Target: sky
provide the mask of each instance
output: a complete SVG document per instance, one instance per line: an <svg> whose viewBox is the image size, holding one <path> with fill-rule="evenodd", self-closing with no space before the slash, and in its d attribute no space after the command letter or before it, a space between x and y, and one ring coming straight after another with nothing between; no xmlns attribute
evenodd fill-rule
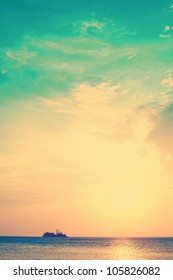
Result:
<svg viewBox="0 0 173 280"><path fill-rule="evenodd" d="M90 0L86 1L74 0L15 0L0 0L0 26L1 32L0 57L0 235L39 236L46 231L54 231L58 228L70 236L128 237L173 236L173 142L173 58L172 54L173 38L173 2L165 0L140 1L120 0Z"/></svg>

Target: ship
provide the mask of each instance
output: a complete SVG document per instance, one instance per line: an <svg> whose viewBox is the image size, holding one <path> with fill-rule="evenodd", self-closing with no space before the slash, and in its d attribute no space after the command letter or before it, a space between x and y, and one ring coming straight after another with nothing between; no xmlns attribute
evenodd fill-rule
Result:
<svg viewBox="0 0 173 280"><path fill-rule="evenodd" d="M68 236L57 229L56 232L57 233L49 232L45 232L42 237L51 237L55 238L64 237L68 237Z"/></svg>

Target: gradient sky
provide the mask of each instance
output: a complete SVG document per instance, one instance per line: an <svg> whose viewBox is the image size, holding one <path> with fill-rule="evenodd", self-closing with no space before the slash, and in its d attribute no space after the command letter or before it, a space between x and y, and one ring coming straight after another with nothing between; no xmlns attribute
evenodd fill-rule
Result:
<svg viewBox="0 0 173 280"><path fill-rule="evenodd" d="M41 235L45 231L53 231L58 227L71 236L173 236L173 70L173 2L165 0L138 1L124 0L84 0L0 0L0 26L1 32L0 55L0 229L0 235Z"/></svg>

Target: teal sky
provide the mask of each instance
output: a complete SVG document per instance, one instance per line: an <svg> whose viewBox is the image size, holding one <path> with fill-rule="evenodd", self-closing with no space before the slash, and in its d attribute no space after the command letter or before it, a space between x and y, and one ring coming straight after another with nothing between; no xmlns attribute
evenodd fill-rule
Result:
<svg viewBox="0 0 173 280"><path fill-rule="evenodd" d="M154 210L149 206L154 218L163 206L168 205L162 218L162 229L169 213L173 212L171 201L173 194L173 96L173 56L172 52L173 40L173 1L157 0L146 1L114 0L75 0L0 0L0 28L1 32L0 57L0 180L2 214L8 206L12 214L22 209L22 205L35 206L54 201L56 212L60 201L67 210L67 204L73 207L69 201L69 196L79 204L78 212L82 204L91 209L96 217L94 203L89 194L96 195L100 187L100 196L96 200L96 205L102 205L108 178L119 185L110 184L110 196L104 198L109 201L121 184L125 186L126 182L114 175L114 166L117 166L120 175L123 169L125 173L131 163L127 157L133 158L132 162L134 178L136 168L140 168L140 178L134 180L131 187L134 192L139 188L146 197L153 191L149 204L153 205L154 194L158 195L158 203L154 204ZM164 232L157 223L146 235L172 235L173 229L166 223ZM13 233L10 217L3 223L0 233L4 234ZM128 235L125 229L125 214L123 214L121 227L120 235ZM21 220L15 215L13 220L18 224L21 234L26 234L20 225ZM141 231L133 226L130 235L141 235ZM111 225L104 224L109 230L105 235L111 236L113 232ZM145 188L147 175L153 183ZM51 228L56 221L47 218L47 222ZM59 222L65 229L70 230L64 221ZM101 165L99 155L102 154L105 164ZM105 202L105 207L111 212L109 204ZM97 235L93 229L88 235ZM144 180L145 184L139 185L140 180ZM116 151L122 151L116 158ZM101 175L105 170L105 179ZM115 158L111 158L115 151ZM50 186L50 193L46 184ZM86 220L87 215L83 209ZM81 222L76 220L76 224Z"/></svg>
<svg viewBox="0 0 173 280"><path fill-rule="evenodd" d="M1 1L1 76L2 100L8 98L24 98L33 94L47 95L47 91L54 90L66 91L77 84L83 82L97 83L110 80L114 83L121 83L128 87L132 80L140 80L139 84L144 85L148 91L160 87L160 81L166 77L172 65L172 20L173 10L169 1L140 1L140 3L132 1L53 1L44 1Z"/></svg>

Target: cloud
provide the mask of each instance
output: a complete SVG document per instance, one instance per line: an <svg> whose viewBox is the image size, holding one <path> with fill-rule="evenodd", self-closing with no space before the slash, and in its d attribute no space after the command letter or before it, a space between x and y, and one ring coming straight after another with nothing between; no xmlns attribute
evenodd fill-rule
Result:
<svg viewBox="0 0 173 280"><path fill-rule="evenodd" d="M80 30L85 32L89 30L94 29L100 31L102 31L105 25L105 24L106 23L102 22L92 20L90 21L84 21L81 23L81 27Z"/></svg>
<svg viewBox="0 0 173 280"><path fill-rule="evenodd" d="M172 29L173 28L168 25L167 24L164 28L163 33L159 35L161 39L162 38L167 38L172 37L172 33L171 35L170 33Z"/></svg>
<svg viewBox="0 0 173 280"><path fill-rule="evenodd" d="M173 87L173 75L171 74L169 74L168 78L162 80L161 83L163 85L166 87L171 88Z"/></svg>
<svg viewBox="0 0 173 280"><path fill-rule="evenodd" d="M166 25L164 28L164 32L166 32L170 30L172 28L170 26Z"/></svg>
<svg viewBox="0 0 173 280"><path fill-rule="evenodd" d="M59 37L55 35L39 37L40 36L25 36L18 49L12 48L4 51L5 55L3 61L4 62L3 69L7 69L9 78L8 82L9 87L18 88L18 93L26 91L43 95L58 89L66 90L80 83L98 83L103 81L112 80L114 84L121 82L124 86L125 91L133 86L136 91L137 82L143 91L143 84L151 84L153 79L154 83L159 75L154 75L156 69L155 65L156 59L159 64L155 49L158 48L158 42L150 48L146 46L142 47L137 44L131 45L124 45L111 44L101 35L98 39L94 36L84 36L79 34L69 38ZM168 49L160 43L157 55L161 56L165 54ZM136 70L140 62L141 67L136 72ZM151 81L145 81L147 75ZM147 74L142 76L142 72ZM18 94L16 89L15 94Z"/></svg>
<svg viewBox="0 0 173 280"><path fill-rule="evenodd" d="M14 51L6 51L6 56L11 59L23 62L26 62L27 60L32 58L36 56L38 54L34 51L31 51L31 52L24 48L25 49Z"/></svg>
<svg viewBox="0 0 173 280"><path fill-rule="evenodd" d="M160 153L161 160L167 171L172 173L173 159L173 149L172 145L173 141L173 129L172 125L173 119L173 103L169 101L163 108L159 110L155 116L153 116L153 127L149 134L148 133L147 141L152 142L159 149Z"/></svg>
<svg viewBox="0 0 173 280"><path fill-rule="evenodd" d="M32 48L34 47L38 49L38 51L40 50L51 51L52 54L60 55L61 52L68 55L92 55L96 56L104 54L104 52L110 48L110 46L101 40L100 40L96 38L73 37L66 39L68 38L59 38L53 35L51 39L46 37L43 39L38 38L34 38L26 36L24 44L26 44ZM60 53L57 52L59 51Z"/></svg>
<svg viewBox="0 0 173 280"><path fill-rule="evenodd" d="M108 82L104 82L96 85L84 84L80 84L74 89L70 98L55 98L57 99L40 98L40 101L49 108L59 114L69 115L72 121L71 126L71 131L83 131L83 133L92 134L99 138L112 139L115 141L124 141L134 137L145 139L151 127L150 117L150 112L140 110L136 109L139 105L130 102L132 98L130 89L125 89L119 85L112 85Z"/></svg>
<svg viewBox="0 0 173 280"><path fill-rule="evenodd" d="M1 71L2 75L3 75L7 73L7 70L4 69Z"/></svg>
<svg viewBox="0 0 173 280"><path fill-rule="evenodd" d="M170 35L166 34L160 34L159 36L162 38L170 38L172 36L169 34Z"/></svg>
<svg viewBox="0 0 173 280"><path fill-rule="evenodd" d="M98 133L104 132L105 128L109 135L114 120L116 117L113 109L109 108L109 105L115 98L116 100L117 92L120 86L118 85L112 86L108 83L101 83L95 86L92 86L88 84L84 84L78 85L78 87L73 90L73 93L69 99L64 98L60 98L52 100L46 99L41 99L45 105L52 108L57 112L61 113L65 113L70 115L74 117L73 125L77 126L82 128L80 129L88 130L89 132Z"/></svg>

